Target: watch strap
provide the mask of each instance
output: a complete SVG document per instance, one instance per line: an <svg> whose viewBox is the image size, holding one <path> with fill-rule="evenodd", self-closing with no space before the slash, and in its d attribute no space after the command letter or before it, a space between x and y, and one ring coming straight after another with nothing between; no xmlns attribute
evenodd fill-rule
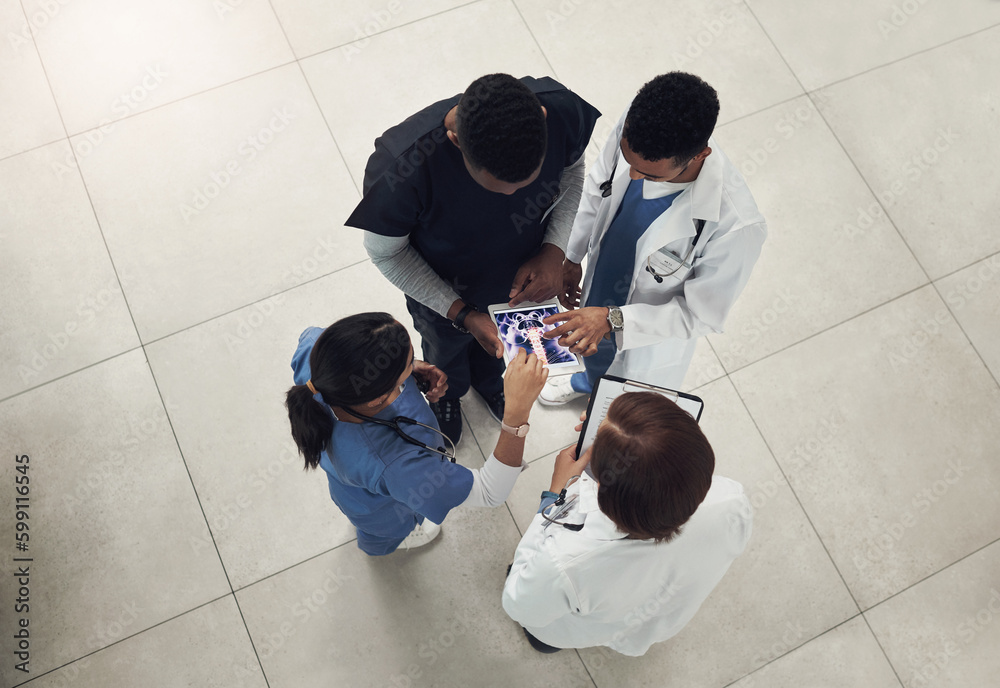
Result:
<svg viewBox="0 0 1000 688"><path fill-rule="evenodd" d="M527 422L519 426L512 426L507 424L501 420L501 428L503 431L518 437L525 437L530 429L530 425Z"/></svg>
<svg viewBox="0 0 1000 688"><path fill-rule="evenodd" d="M457 329L468 334L468 330L465 328L464 323L466 318L471 312L475 310L474 306L466 303L456 316L453 322L453 326Z"/></svg>

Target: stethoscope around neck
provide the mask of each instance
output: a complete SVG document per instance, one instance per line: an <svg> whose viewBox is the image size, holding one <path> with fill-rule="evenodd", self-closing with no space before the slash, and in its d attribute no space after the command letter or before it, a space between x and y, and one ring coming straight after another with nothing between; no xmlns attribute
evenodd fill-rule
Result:
<svg viewBox="0 0 1000 688"><path fill-rule="evenodd" d="M385 427L391 428L398 436L406 442L440 455L454 463L456 462L457 454L454 443L440 430L405 416L397 416L388 420L363 415L346 406L337 407L364 422L368 422ZM435 448L409 435L400 427L405 424L419 426L438 434L450 449L450 453L443 445Z"/></svg>

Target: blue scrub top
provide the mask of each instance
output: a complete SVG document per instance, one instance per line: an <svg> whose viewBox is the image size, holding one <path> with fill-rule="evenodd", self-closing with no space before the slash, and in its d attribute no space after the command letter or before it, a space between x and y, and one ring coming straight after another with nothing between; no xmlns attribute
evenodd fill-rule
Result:
<svg viewBox="0 0 1000 688"><path fill-rule="evenodd" d="M465 501L472 489L473 475L469 469L403 440L392 429L370 423L335 422L328 450L322 453L320 465L327 474L331 498L357 529L359 547L368 554L389 554L424 517L440 524L451 509ZM415 378L411 376L407 381L403 393L374 417L389 420L397 416L409 417L437 429L437 421L417 387ZM313 346L324 328L310 327L302 333L292 363L295 384L305 384L311 377L309 359ZM440 435L420 426L407 425L403 428L406 433L433 448L445 443Z"/></svg>

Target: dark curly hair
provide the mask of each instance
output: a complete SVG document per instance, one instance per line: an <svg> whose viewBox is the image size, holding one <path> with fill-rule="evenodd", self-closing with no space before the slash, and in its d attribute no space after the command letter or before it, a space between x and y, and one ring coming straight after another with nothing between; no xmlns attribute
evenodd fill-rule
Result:
<svg viewBox="0 0 1000 688"><path fill-rule="evenodd" d="M716 91L699 77L683 72L671 72L656 77L645 84L638 92L629 109L624 126L623 135L632 151L650 162L672 157L678 165L685 163L705 148L717 122L719 110L719 101Z"/></svg>
<svg viewBox="0 0 1000 688"><path fill-rule="evenodd" d="M474 168L485 170L500 180L509 183L518 183L530 177L543 161L547 145L547 128L541 104L533 92L518 80L508 74L491 74L476 79L466 90L459 101L456 115L457 133L461 150Z"/></svg>

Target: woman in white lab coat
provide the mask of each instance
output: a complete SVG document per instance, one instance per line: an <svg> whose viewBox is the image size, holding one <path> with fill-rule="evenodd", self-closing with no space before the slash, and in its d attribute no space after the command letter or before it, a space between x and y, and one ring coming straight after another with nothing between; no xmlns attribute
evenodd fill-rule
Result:
<svg viewBox="0 0 1000 688"><path fill-rule="evenodd" d="M607 373L671 388L680 388L699 336L721 332L728 313L747 282L766 236L766 225L741 174L709 136L716 121L711 117L704 134L709 144L691 158L647 159L629 147L629 132L636 141L649 139L655 147L658 136L669 137L673 135L672 119L688 116L682 104L693 96L676 97L678 89L698 89L706 99L715 98L712 88L691 75L672 73L658 77L645 85L609 136L587 178L564 261L565 294L561 297L566 308L587 303L605 236L614 221L632 180L642 184L641 197L645 201L678 193L667 210L653 220L636 242L631 280L626 289L623 283L618 302L574 311L546 321L564 323L552 333L577 353L593 354L603 336L613 332L618 350ZM567 380L551 379L540 400L553 404L549 387ZM620 307L621 328L614 327L614 318L613 307ZM666 255L667 251L684 261L682 265L671 264ZM587 268L580 290L581 264L586 256ZM663 102L670 103L658 118L656 107Z"/></svg>
<svg viewBox="0 0 1000 688"><path fill-rule="evenodd" d="M749 501L739 483L714 474L714 453L695 420L673 402L654 392L621 394L610 406L592 447L576 462L575 446L562 451L557 459L550 491L543 493L541 507L520 541L501 597L505 611L522 626L533 647L545 653L563 648L607 646L625 655L640 656L654 643L669 639L684 627L747 544L753 524ZM578 478L589 461L596 480L585 474Z"/></svg>

